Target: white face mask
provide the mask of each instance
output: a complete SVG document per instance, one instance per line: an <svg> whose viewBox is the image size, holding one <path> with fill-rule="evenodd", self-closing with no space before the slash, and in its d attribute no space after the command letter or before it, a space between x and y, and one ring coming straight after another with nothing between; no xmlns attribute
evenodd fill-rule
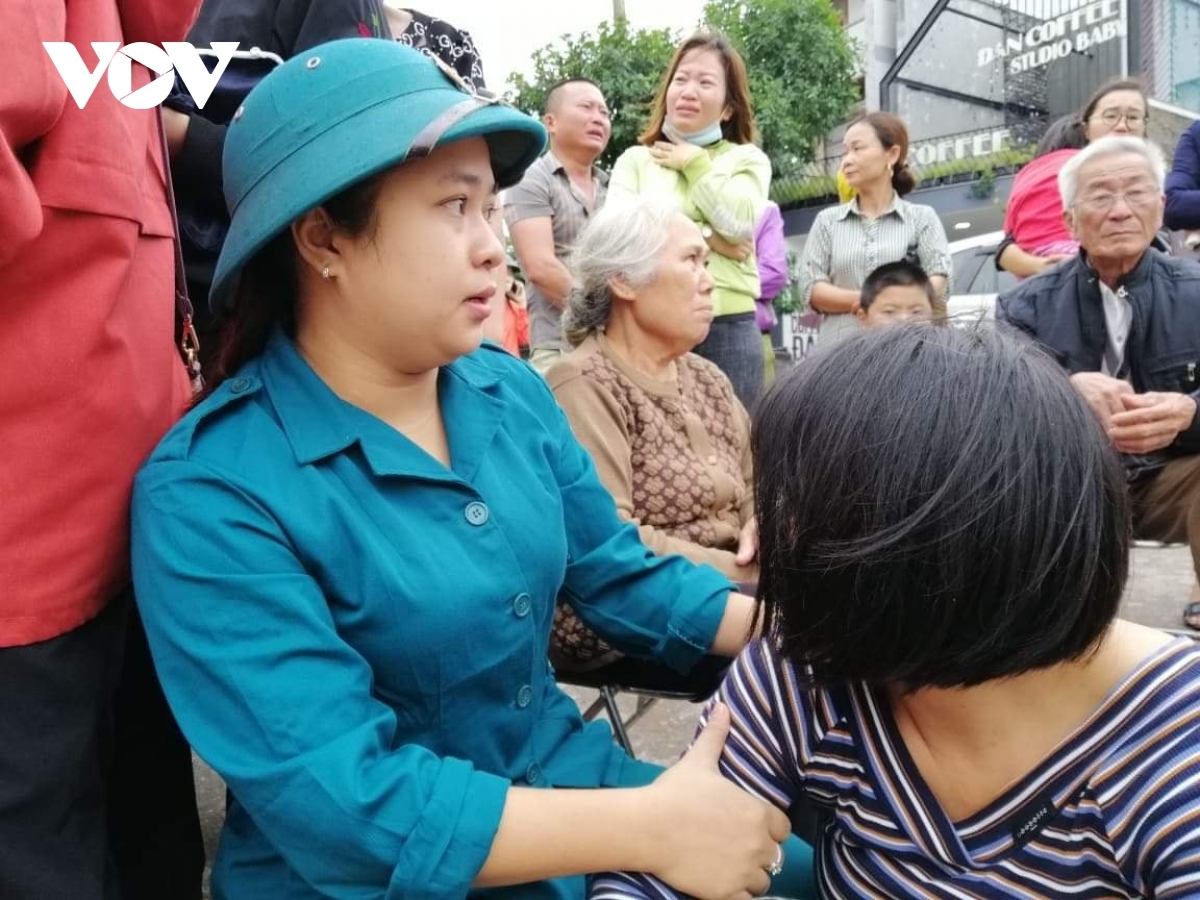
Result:
<svg viewBox="0 0 1200 900"><path fill-rule="evenodd" d="M668 121L664 121L662 129L667 138L674 143L689 143L703 148L723 139L723 134L720 121L715 122L701 131L691 134L682 133Z"/></svg>

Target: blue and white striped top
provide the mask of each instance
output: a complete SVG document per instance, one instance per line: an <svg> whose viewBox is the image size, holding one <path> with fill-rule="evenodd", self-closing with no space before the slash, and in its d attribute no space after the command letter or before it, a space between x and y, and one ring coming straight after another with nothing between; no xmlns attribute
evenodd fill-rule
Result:
<svg viewBox="0 0 1200 900"><path fill-rule="evenodd" d="M884 693L859 685L825 689L805 688L792 668L761 642L747 649L734 664L719 695L732 711L733 727L722 760L723 772L750 792L786 809L805 799L831 811L816 854L821 897L972 900L979 898L1200 898L1200 649L1186 638L1165 645L1128 675L1080 728L1032 772L983 809L961 821L950 821L921 777L897 729ZM597 877L591 900L680 897L653 877L622 875Z"/></svg>

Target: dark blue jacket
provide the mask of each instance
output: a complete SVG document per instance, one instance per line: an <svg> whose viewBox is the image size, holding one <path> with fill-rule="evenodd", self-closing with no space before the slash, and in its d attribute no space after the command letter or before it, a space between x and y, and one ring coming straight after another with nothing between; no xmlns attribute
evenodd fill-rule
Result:
<svg viewBox="0 0 1200 900"><path fill-rule="evenodd" d="M197 324L203 332L209 324L207 295L216 261L229 224L222 184L222 154L228 120L247 93L275 67L269 60L255 61L236 59L231 62L203 111L198 111L180 83L166 105L190 115L189 127L183 146L171 162L181 237L190 291L197 310ZM379 0L205 0L187 39L199 48L208 48L212 41L238 41L240 51L255 47L287 59L315 45L339 38L367 36L390 37Z"/></svg>
<svg viewBox="0 0 1200 900"><path fill-rule="evenodd" d="M1180 137L1176 149L1172 169L1167 177L1165 186L1166 200L1164 220L1168 228L1175 230L1187 230L1200 229L1200 120L1192 124Z"/></svg>
<svg viewBox="0 0 1200 900"><path fill-rule="evenodd" d="M1126 352L1132 386L1139 394L1147 391L1188 393L1200 402L1200 264L1150 249L1121 283L1127 292L1133 314ZM997 318L1029 334L1058 360L1069 374L1101 371L1107 337L1099 279L1082 253L1004 292L997 300ZM1200 452L1200 414L1193 423L1158 459L1126 460L1133 469L1161 466L1165 457Z"/></svg>

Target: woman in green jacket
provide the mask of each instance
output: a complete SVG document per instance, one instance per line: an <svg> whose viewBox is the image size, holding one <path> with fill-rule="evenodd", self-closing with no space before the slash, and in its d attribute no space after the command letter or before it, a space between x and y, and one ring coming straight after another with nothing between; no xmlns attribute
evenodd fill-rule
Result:
<svg viewBox="0 0 1200 900"><path fill-rule="evenodd" d="M754 143L757 135L744 62L726 38L717 33L698 33L679 45L656 95L649 123L638 145L625 151L615 164L609 184L608 203L620 202L621 194L652 195L674 198L688 216L698 223L712 251L707 265L713 281L714 320L708 337L694 351L718 365L731 380L741 404L751 410L764 380L763 342L755 322L754 309L760 286L754 247L755 228L768 201L771 170L769 159Z"/></svg>

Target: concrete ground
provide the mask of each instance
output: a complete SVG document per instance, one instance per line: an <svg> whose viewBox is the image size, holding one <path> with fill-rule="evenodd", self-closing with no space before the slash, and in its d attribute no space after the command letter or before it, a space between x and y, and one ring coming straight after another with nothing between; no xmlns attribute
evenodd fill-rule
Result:
<svg viewBox="0 0 1200 900"><path fill-rule="evenodd" d="M1180 628L1180 613L1189 596L1193 579L1190 554L1184 547L1161 548L1149 545L1138 545L1133 552L1130 583L1123 606L1124 617L1149 626L1168 628ZM681 701L659 701L631 728L631 738L638 757L665 764L673 762L689 743L694 728L697 710L693 704ZM212 858L224 810L224 790L219 778L198 759L196 765L197 787L209 858ZM584 709L595 699L595 691L571 689L570 693ZM634 697L626 696L621 700L631 712L635 702Z"/></svg>

